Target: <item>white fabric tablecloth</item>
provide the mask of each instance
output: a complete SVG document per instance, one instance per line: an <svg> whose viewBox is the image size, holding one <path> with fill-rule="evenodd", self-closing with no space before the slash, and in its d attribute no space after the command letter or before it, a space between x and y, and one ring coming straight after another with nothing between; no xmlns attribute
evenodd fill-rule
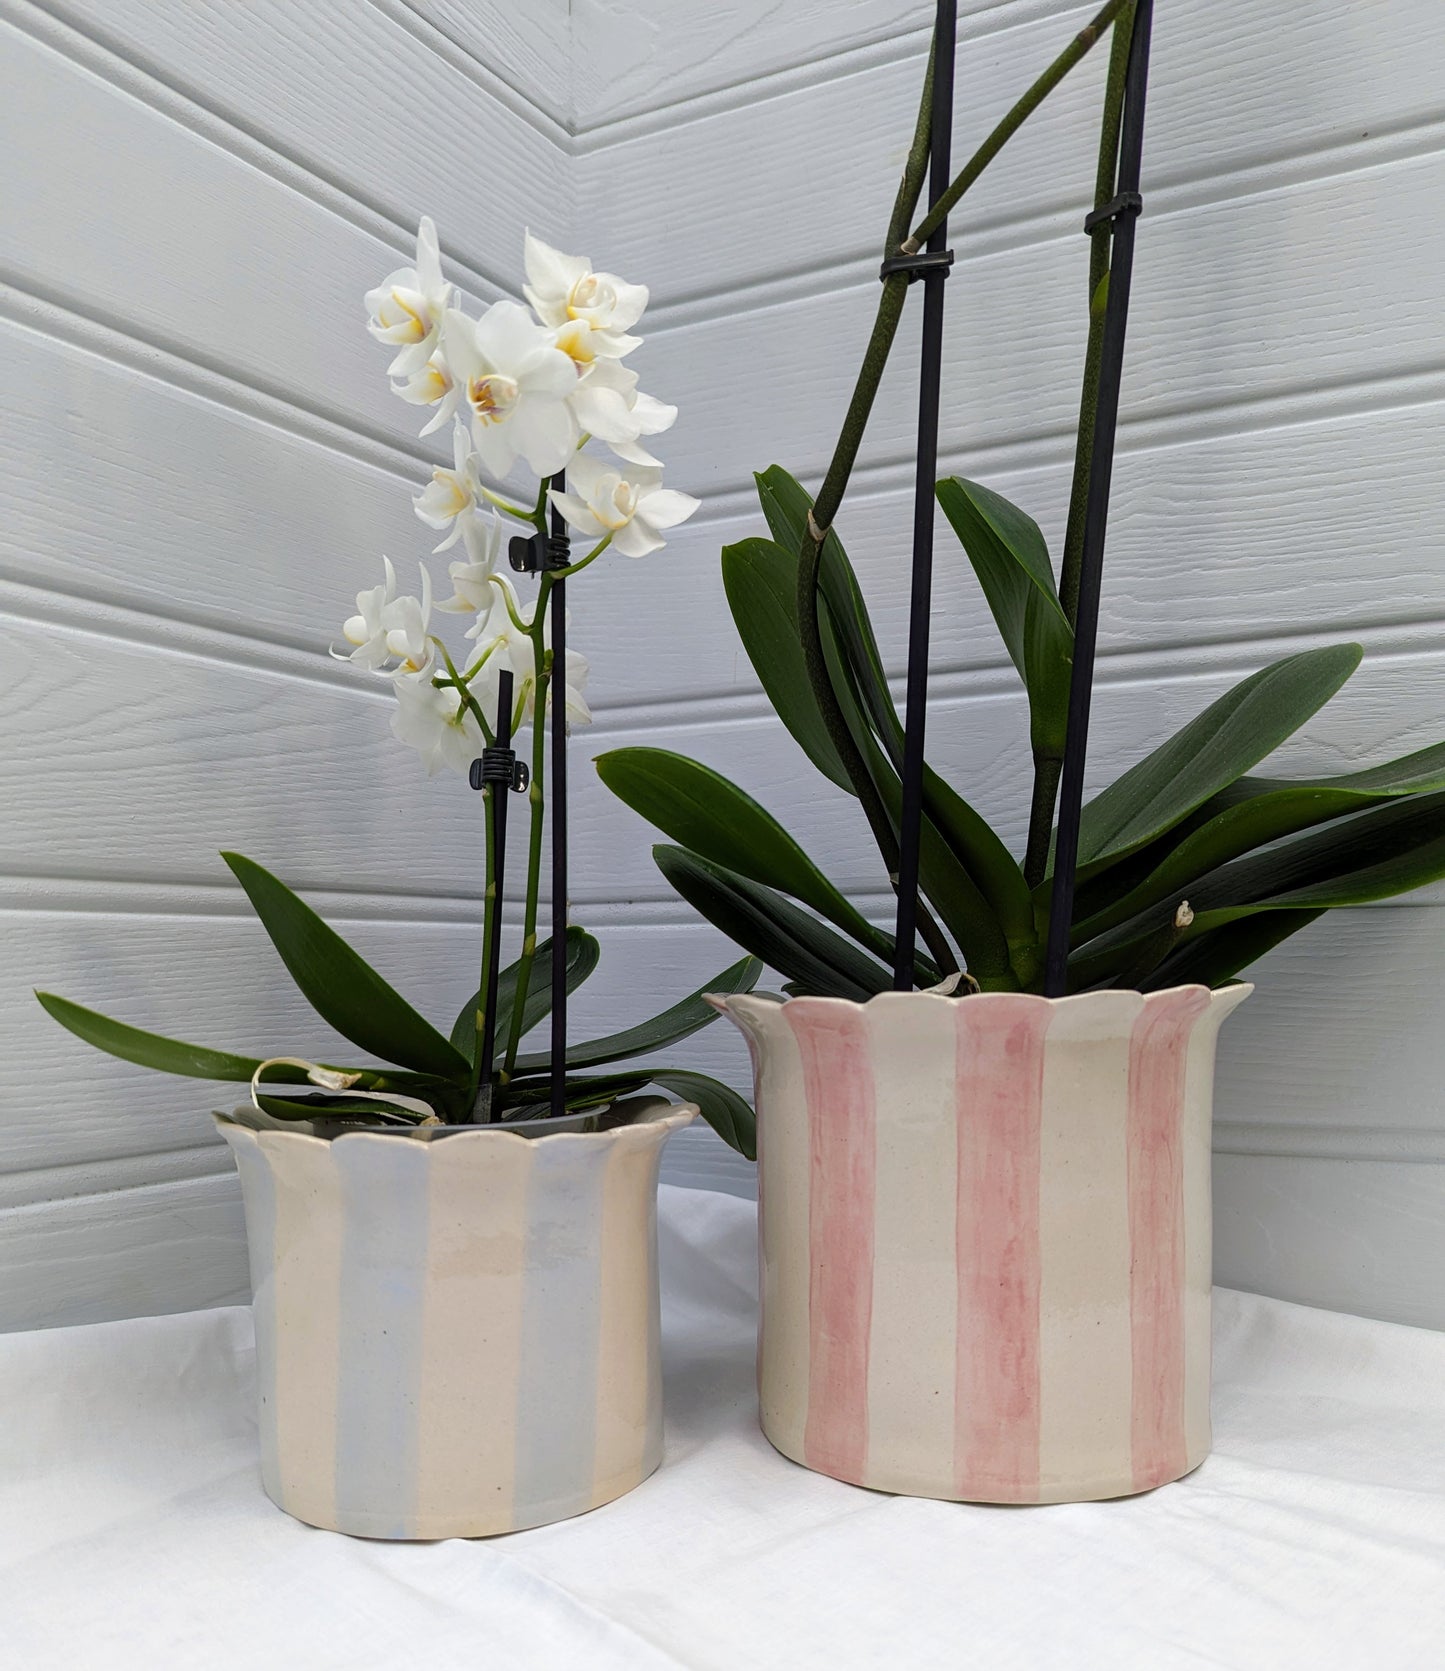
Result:
<svg viewBox="0 0 1445 1671"><path fill-rule="evenodd" d="M885 1497L815 1476L774 1454L756 1427L753 1373L755 1266L753 1207L728 1196L664 1188L662 1211L668 1438L664 1468L630 1497L575 1521L487 1542L406 1545L352 1540L293 1523L262 1496L256 1466L249 1312L229 1309L0 1338L0 1664L36 1671L268 1668L505 1671L821 1668L1046 1668L1061 1671L1235 1667L1274 1671L1440 1671L1445 1665L1445 1336L1220 1291L1216 1316L1215 1454L1189 1480L1135 1500L1033 1509L988 1508Z"/></svg>

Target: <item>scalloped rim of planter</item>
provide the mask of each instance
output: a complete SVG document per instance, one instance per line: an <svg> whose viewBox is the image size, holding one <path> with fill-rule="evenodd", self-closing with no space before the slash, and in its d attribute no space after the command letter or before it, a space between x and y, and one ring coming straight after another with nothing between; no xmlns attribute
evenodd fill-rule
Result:
<svg viewBox="0 0 1445 1671"><path fill-rule="evenodd" d="M506 1125L433 1127L428 1137L407 1128L345 1130L327 1138L311 1132L256 1125L243 1116L251 1114L250 1105L241 1105L231 1111L212 1110L212 1119L219 1131L228 1126L248 1132L254 1138L277 1138L287 1141L325 1146L357 1140L391 1143L402 1137L431 1146L502 1141L524 1145L662 1140L699 1118L699 1105L659 1097L630 1099L640 1104L635 1116L606 1130L588 1132L559 1130L531 1136L508 1129Z"/></svg>
<svg viewBox="0 0 1445 1671"><path fill-rule="evenodd" d="M1237 982L1213 989L1194 982L1144 993L1134 989L1112 989L1072 994L1053 999L1039 994L1015 992L987 992L958 995L936 993L925 990L880 992L861 1002L833 996L801 995L778 999L755 993L704 994L704 1000L720 1012L744 1017L765 1015L799 1005L822 1007L855 1013L919 1002L952 1006L1016 1005L1021 1001L1055 1010L1128 1009L1131 1016L1136 1010L1190 991L1207 993L1212 1008L1225 1003L1230 1011L1256 990L1251 982Z"/></svg>

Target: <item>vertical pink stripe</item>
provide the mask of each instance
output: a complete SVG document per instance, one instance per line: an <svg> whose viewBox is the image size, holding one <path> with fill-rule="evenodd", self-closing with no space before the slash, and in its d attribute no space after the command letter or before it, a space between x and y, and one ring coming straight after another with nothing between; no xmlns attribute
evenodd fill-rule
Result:
<svg viewBox="0 0 1445 1671"><path fill-rule="evenodd" d="M1047 1002L1031 996L992 995L958 1004L956 1046L958 1152L956 1249L958 1265L955 1468L960 1496L1026 1502L1037 1494L1039 1481L1040 1383L1039 1303L1041 1280L1039 1221L1040 1136L1045 1037L1051 1012Z"/></svg>
<svg viewBox="0 0 1445 1671"><path fill-rule="evenodd" d="M1133 1387L1131 1419L1134 1489L1144 1490L1178 1477L1186 1467L1184 1400L1184 1254L1182 1116L1188 1046L1196 1021L1209 1007L1209 993L1203 987L1188 987L1149 999L1136 1019L1130 1039L1127 1149L1131 1269L1130 1300Z"/></svg>
<svg viewBox="0 0 1445 1671"><path fill-rule="evenodd" d="M796 999L783 1010L800 1047L809 1125L810 1151L809 1237L810 1241L809 1327L810 1345L808 1401L803 1454L808 1466L843 1479L861 1480L867 1453L867 1397L873 1281L875 1146L875 1098L866 1016L863 1010Z"/></svg>
<svg viewBox="0 0 1445 1671"><path fill-rule="evenodd" d="M764 1116L762 1098L762 1061L760 1047L751 1026L741 1028L749 1051L754 1085L755 1147L758 1230L756 1260L758 1291L758 1305L755 1354L755 1384L761 1403L766 1294L765 1248L767 1244L763 1147ZM718 1006L721 1014L728 1014L725 1006Z"/></svg>

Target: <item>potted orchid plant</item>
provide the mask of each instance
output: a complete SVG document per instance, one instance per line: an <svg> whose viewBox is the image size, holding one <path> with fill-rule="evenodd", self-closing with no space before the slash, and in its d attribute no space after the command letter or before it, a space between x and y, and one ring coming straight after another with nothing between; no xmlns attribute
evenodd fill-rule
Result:
<svg viewBox="0 0 1445 1671"><path fill-rule="evenodd" d="M857 800L896 890L910 813L917 838L907 939L865 916L751 795L698 762L648 747L603 754L598 771L617 795L671 839L653 851L665 878L703 916L779 973L787 997L719 995L753 1047L760 1121L762 1280L759 1381L763 1429L785 1455L846 1481L916 1495L1024 1503L1125 1495L1173 1480L1209 1450L1210 1126L1215 1039L1222 1019L1251 991L1240 971L1327 910L1379 899L1445 877L1445 743L1343 777L1291 779L1255 770L1344 684L1362 657L1355 644L1305 650L1250 675L1066 818L1054 819L1070 746L1080 770L1093 646L1088 553L1101 559L1113 417L1100 391L1118 392L1128 275L1118 217L1135 214L1147 58L1150 0L1111 0L1010 110L949 184L935 172L932 207L912 225L932 138L952 103L933 96L952 59L952 5L943 4L917 129L885 244L879 310L835 454L816 499L777 465L756 477L766 531L723 550L724 583L738 632L777 714L819 773ZM918 719L910 677L907 728L895 705L862 591L833 524L913 276L943 275L942 221L1031 111L1113 26L1090 239L1089 324L1074 477L1061 564L1056 568L1034 517L986 485L920 465L922 511L937 495L1025 689L1034 783L1026 848L1016 856L948 778L923 761L910 791L909 735Z"/></svg>
<svg viewBox="0 0 1445 1671"><path fill-rule="evenodd" d="M749 954L662 1013L610 1036L527 1049L528 1037L598 965L599 945L581 926L565 923L565 871L556 868L566 797L553 806L553 938L538 943L550 726L554 768L565 763L566 727L587 722L585 657L565 645L564 586L610 551L642 558L697 506L670 487L642 439L667 430L677 411L645 394L628 364L648 292L527 235L525 305L503 298L473 318L444 275L434 226L422 219L414 265L392 272L366 297L371 335L395 352L386 371L399 398L428 410L423 436L451 426L452 462L434 469L413 506L450 558L448 595L437 598L424 563L418 593L402 593L389 558L380 584L361 591L334 653L391 690L393 731L431 774L449 770L482 791L486 865L479 981L446 1031L433 1025L273 873L237 853L223 854L304 999L369 1060L343 1065L275 1054L242 1056L147 1033L50 993L37 994L48 1013L82 1039L125 1060L201 1079L250 1082L252 1106L215 1117L241 1171L255 1301L264 1487L280 1506L309 1523L366 1536L429 1538L502 1532L579 1513L631 1489L658 1464L661 1442L655 1194L663 1142L700 1111L741 1152L752 1153L752 1110L733 1090L693 1070L639 1062L715 1020L703 990L747 991L762 966ZM527 794L527 852L519 954L501 965L506 808L514 789ZM537 576L526 600L500 566L508 525L512 565ZM530 772L510 745L530 725ZM575 557L561 529L570 522L587 540ZM468 622L451 645L439 628Z"/></svg>

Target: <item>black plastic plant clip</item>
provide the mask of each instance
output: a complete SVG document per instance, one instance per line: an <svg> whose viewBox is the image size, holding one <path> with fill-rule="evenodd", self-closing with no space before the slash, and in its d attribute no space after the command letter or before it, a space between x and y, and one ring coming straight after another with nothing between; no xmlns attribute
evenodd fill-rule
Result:
<svg viewBox="0 0 1445 1671"><path fill-rule="evenodd" d="M554 572L567 568L570 563L570 541L565 532L559 534L555 531L546 537L539 533L528 536L516 535L510 540L508 553L510 565L514 571L521 573Z"/></svg>
<svg viewBox="0 0 1445 1671"><path fill-rule="evenodd" d="M1085 234L1092 234L1096 227L1106 221L1111 222L1125 215L1139 215L1143 208L1142 194L1134 190L1125 190L1092 211L1085 218L1083 228Z"/></svg>
<svg viewBox="0 0 1445 1671"><path fill-rule="evenodd" d="M518 760L515 751L508 747L494 745L485 747L480 757L472 761L469 771L469 781L473 790L480 790L490 783L502 784L516 792L526 791L530 780L527 765Z"/></svg>
<svg viewBox="0 0 1445 1671"><path fill-rule="evenodd" d="M917 279L940 275L946 278L954 262L954 253L951 249L931 250L926 249L910 254L902 254L884 259L879 270L879 280L885 280L895 274L902 273L907 275L910 284Z"/></svg>

